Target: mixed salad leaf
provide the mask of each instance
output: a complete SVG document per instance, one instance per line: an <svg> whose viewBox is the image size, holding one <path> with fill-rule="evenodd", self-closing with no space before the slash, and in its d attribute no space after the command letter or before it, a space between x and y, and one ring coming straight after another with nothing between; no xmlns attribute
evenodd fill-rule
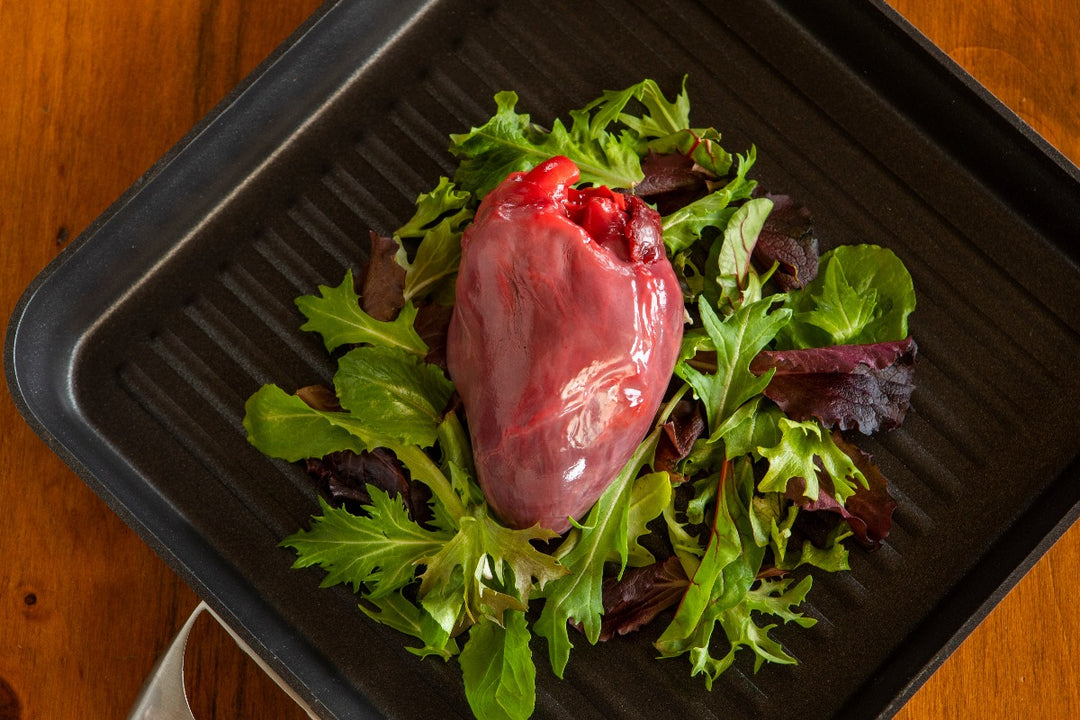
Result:
<svg viewBox="0 0 1080 720"><path fill-rule="evenodd" d="M550 671L562 677L576 642L596 643L629 632L649 632L659 657L683 656L708 687L745 651L755 664L795 662L771 632L778 624L813 625L799 610L811 589L814 572L848 569L848 540L870 546L887 537L894 506L883 475L852 437L897 427L909 406L916 347L907 327L916 299L910 275L895 253L875 245L839 246L819 256L810 212L790 197L767 192L751 177L756 150L733 155L721 147L719 130L692 127L685 83L672 101L649 79L620 91L610 91L546 129L518 111L515 93L499 92L490 121L450 139L459 169L416 200L415 213L389 239L373 235L366 266L345 272L341 284L297 299L303 330L318 333L339 364L331 387L261 388L247 401L244 424L253 445L269 456L304 463L326 492L310 525L282 541L297 554L296 567L321 567L324 586L346 584L358 594L361 611L413 639L410 652L459 662L468 703L478 718L527 718L535 708L537 672L532 637L544 638ZM441 354L461 255L461 237L482 198L512 172L528 170L554 156L566 156L578 164L581 185L601 185L642 198L661 212L664 246L683 290L686 322L681 352L655 424L589 512L566 533L505 527L490 510L477 483L465 417Z"/></svg>

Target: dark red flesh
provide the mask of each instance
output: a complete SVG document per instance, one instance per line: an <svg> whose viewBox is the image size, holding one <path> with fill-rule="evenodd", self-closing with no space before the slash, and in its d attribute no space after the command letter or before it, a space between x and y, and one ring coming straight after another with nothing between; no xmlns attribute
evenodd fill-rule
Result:
<svg viewBox="0 0 1080 720"><path fill-rule="evenodd" d="M681 342L684 311L680 286L664 251L659 214L639 199L602 188L574 189L579 169L569 159L557 156L527 173L514 173L484 198L462 241L463 252L447 346L448 369L463 400L480 483L489 504L502 521L512 527L542 526L561 533L570 528L570 518L581 518L620 471L649 430L665 393Z"/></svg>

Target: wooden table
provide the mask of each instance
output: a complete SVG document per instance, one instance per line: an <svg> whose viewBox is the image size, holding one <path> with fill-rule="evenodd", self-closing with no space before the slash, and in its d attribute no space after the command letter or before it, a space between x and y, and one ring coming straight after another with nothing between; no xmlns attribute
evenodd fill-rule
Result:
<svg viewBox="0 0 1080 720"><path fill-rule="evenodd" d="M312 11L320 1L258 2L254 0L83 0L77 4L56 0L0 1L0 314L5 324L22 289L60 251ZM5 520L0 528L0 719L124 717L150 668L198 601L196 596L27 428L6 392L0 400L0 505ZM1080 718L1080 528L1078 524L1046 555L901 711L899 718ZM968 0L964 3L892 0L893 5L1071 159L1080 163L1080 11L1075 0ZM195 649L189 656L195 713L201 717L301 718L305 716L208 619L197 626Z"/></svg>

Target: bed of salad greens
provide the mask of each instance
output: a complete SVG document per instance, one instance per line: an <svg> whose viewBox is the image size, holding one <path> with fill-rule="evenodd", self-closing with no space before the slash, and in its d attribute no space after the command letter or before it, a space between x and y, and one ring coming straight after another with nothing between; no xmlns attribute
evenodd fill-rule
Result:
<svg viewBox="0 0 1080 720"><path fill-rule="evenodd" d="M532 648L546 648L549 671L562 678L575 643L595 643L629 631L647 633L659 657L686 656L690 672L710 687L743 651L761 664L795 662L771 632L778 624L813 625L800 611L817 571L846 571L851 544L873 546L887 535L894 505L882 474L853 439L898 426L909 406L916 349L907 327L916 299L910 276L898 256L874 244L839 246L819 255L810 212L791 198L767 192L752 177L756 149L733 155L723 148L716 128L692 128L686 84L671 102L652 80L609 92L544 129L518 110L514 92L498 92L491 120L449 140L458 170L415 201L415 214L390 237L371 236L371 254L339 283L297 299L306 331L317 333L338 362L332 388L263 386L247 402L244 424L253 445L268 456L305 464L323 489L320 514L281 544L297 552L296 566L325 570L324 587L344 583L358 593L361 611L411 638L410 652L459 663L468 702L477 718L527 718L534 712L537 664ZM481 197L512 172L526 170L554 155L566 155L581 168L581 181L637 194L661 211L666 250L683 286L687 319L682 351L656 424L589 513L563 537L542 529L510 530L491 515L474 477L467 426L443 363L445 336L462 238Z"/></svg>

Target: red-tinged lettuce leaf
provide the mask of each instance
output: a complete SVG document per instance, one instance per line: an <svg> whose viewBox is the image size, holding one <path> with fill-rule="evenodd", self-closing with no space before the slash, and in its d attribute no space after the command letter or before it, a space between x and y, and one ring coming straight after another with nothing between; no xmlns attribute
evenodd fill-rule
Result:
<svg viewBox="0 0 1080 720"><path fill-rule="evenodd" d="M902 341L855 345L842 345L800 350L762 351L751 362L750 371L758 375L776 371L763 393L779 405L790 418L801 421L817 417L825 426L848 430L854 428L867 435L882 429L893 429L901 424L910 405L917 348L915 341L909 337Z"/></svg>
<svg viewBox="0 0 1080 720"><path fill-rule="evenodd" d="M797 504L804 511L811 512L824 511L834 513L846 520L856 538L866 546L875 546L887 537L891 529L892 516L897 504L888 492L886 479L869 455L834 432L833 439L837 446L849 456L868 481L868 487L857 486L854 494L847 498L843 506L836 500L831 478L825 473L818 473L818 481L822 489L817 500L811 500L804 495L805 483L804 478L794 478L789 482L785 496Z"/></svg>
<svg viewBox="0 0 1080 720"><path fill-rule="evenodd" d="M377 320L388 322L394 319L405 303L404 290L406 271L394 258L400 247L395 240L380 235L372 231L370 235L370 254L364 270L363 282L360 292L362 309Z"/></svg>
<svg viewBox="0 0 1080 720"><path fill-rule="evenodd" d="M358 514L363 512L362 508L371 504L372 500L368 489L369 485L385 491L389 496L400 496L412 520L421 523L431 519L430 501L431 493L426 485L412 482L405 468L392 451L385 448L376 448L370 451L355 452L351 450L337 451L321 457L307 458L306 471L320 483L320 487L328 493L334 503ZM299 388L295 394L313 409L326 412L343 412L340 402L332 390L321 384Z"/></svg>
<svg viewBox="0 0 1080 720"><path fill-rule="evenodd" d="M752 256L754 262L763 272L778 262L778 268L771 278L785 291L803 288L817 276L819 247L810 212L806 207L795 202L790 196L765 192L759 188L755 190L754 197L765 197L773 202L773 207L758 237Z"/></svg>
<svg viewBox="0 0 1080 720"><path fill-rule="evenodd" d="M661 215L666 215L675 210L703 197L711 192L710 182L716 178L699 166L691 156L679 152L663 153L651 152L640 161L644 178L634 189L634 194L655 205Z"/></svg>
<svg viewBox="0 0 1080 720"><path fill-rule="evenodd" d="M312 385L303 387L298 389L295 394L309 406L317 410L329 412L342 412L343 410L337 397L331 389L323 385Z"/></svg>
<svg viewBox="0 0 1080 720"><path fill-rule="evenodd" d="M613 577L606 578L603 585L603 600L604 612L599 640L606 641L617 635L624 635L637 630L651 622L658 614L678 603L684 593L689 581L678 558L673 556L644 567L628 570L620 580Z"/></svg>
<svg viewBox="0 0 1080 720"><path fill-rule="evenodd" d="M653 462L653 469L657 471L667 471L676 482L683 479L677 468L678 463L689 455L695 442L705 431L706 423L699 403L688 400L683 400L677 403L668 420L663 426Z"/></svg>
<svg viewBox="0 0 1080 720"><path fill-rule="evenodd" d="M306 465L307 472L319 482L334 502L357 514L372 502L368 485L384 490L388 495L400 497L412 520L421 524L431 518L430 502L431 494L426 485L412 482L403 466L391 451L383 448L378 448L370 452L341 451L319 458L308 459Z"/></svg>
<svg viewBox="0 0 1080 720"><path fill-rule="evenodd" d="M426 343L428 350L425 361L446 370L446 351L448 330L454 307L432 303L424 303L418 306L414 327L422 340Z"/></svg>

